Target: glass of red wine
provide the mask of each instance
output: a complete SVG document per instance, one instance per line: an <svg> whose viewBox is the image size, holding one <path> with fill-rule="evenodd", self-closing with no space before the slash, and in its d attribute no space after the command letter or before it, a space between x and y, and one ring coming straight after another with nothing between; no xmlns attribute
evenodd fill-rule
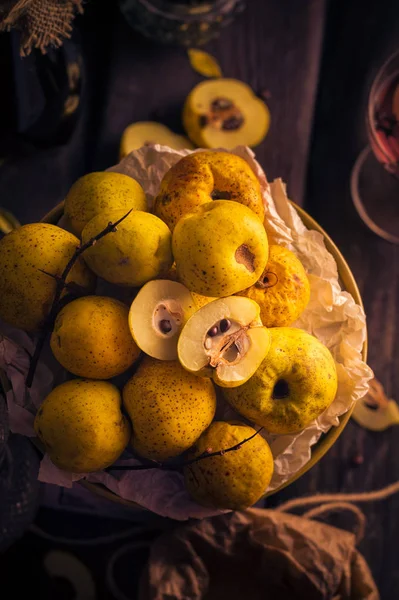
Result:
<svg viewBox="0 0 399 600"><path fill-rule="evenodd" d="M390 56L380 69L371 87L369 95L366 120L369 140L369 144L360 154L353 168L351 178L351 193L355 207L359 215L368 227L378 235L388 241L397 244L399 243L399 50Z"/></svg>

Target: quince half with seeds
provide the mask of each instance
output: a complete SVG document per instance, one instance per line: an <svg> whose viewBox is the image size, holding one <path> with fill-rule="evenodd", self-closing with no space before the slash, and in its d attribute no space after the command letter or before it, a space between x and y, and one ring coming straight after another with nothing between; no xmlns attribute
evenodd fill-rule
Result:
<svg viewBox="0 0 399 600"><path fill-rule="evenodd" d="M224 387L231 387L240 386L252 376L265 358L270 346L270 331L263 326L259 316L259 306L251 299L235 296L216 300L202 307L189 319L181 332L177 347L179 359L183 367L196 375L212 377L217 385Z"/></svg>
<svg viewBox="0 0 399 600"><path fill-rule="evenodd" d="M131 152L144 146L152 144L158 144L170 147L176 150L193 149L191 142L184 136L176 134L163 124L151 121L134 122L126 128L123 133L120 144L120 160Z"/></svg>
<svg viewBox="0 0 399 600"><path fill-rule="evenodd" d="M129 314L129 325L131 333L138 346L148 355L161 360L170 360L177 359L177 342L181 331L186 321L196 311L196 305L193 298L188 289L178 282L160 279L149 281L140 289L131 306Z"/></svg>
<svg viewBox="0 0 399 600"><path fill-rule="evenodd" d="M233 79L220 78L213 80L201 82L190 93L186 100L183 111L183 123L188 136L197 146L205 148L222 148L231 149L239 145L244 145L254 147L261 143L268 131L270 123L270 113L266 104L254 94L253 90L243 82Z"/></svg>

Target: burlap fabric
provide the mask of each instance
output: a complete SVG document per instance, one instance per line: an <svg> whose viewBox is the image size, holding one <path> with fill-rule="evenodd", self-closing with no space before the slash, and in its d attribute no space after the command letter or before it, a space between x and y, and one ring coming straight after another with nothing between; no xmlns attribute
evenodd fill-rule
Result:
<svg viewBox="0 0 399 600"><path fill-rule="evenodd" d="M0 0L0 31L7 31L14 28L21 30L21 41L20 52L22 57L29 54L33 48L39 48L44 54L49 46L58 47L62 45L64 38L69 38L72 31L72 22L76 14L83 12L83 0Z"/></svg>

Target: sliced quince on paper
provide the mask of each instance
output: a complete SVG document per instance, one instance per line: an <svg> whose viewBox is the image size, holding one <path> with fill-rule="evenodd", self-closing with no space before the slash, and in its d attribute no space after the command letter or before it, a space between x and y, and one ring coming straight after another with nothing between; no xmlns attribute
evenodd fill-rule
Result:
<svg viewBox="0 0 399 600"><path fill-rule="evenodd" d="M184 136L176 134L163 124L157 122L147 121L133 123L128 126L123 133L120 144L120 158L123 158L131 152L143 146L155 143L167 146L176 150L189 149L193 149L191 142Z"/></svg>
<svg viewBox="0 0 399 600"><path fill-rule="evenodd" d="M234 79L221 78L202 82L191 91L185 102L183 113L183 124L188 136L198 147L213 148L222 147L230 150L238 145L256 146L264 139L269 128L270 120L270 113L266 104L254 94L253 90L246 84Z"/></svg>

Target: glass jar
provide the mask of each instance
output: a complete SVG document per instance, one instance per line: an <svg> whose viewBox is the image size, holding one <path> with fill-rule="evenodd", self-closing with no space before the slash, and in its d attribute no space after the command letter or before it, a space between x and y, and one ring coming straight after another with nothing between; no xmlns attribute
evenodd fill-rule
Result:
<svg viewBox="0 0 399 600"><path fill-rule="evenodd" d="M236 15L243 11L245 4L245 0L119 0L121 10L130 25L147 37L163 43L177 44L188 47L201 45L218 36L221 29L230 23Z"/></svg>

